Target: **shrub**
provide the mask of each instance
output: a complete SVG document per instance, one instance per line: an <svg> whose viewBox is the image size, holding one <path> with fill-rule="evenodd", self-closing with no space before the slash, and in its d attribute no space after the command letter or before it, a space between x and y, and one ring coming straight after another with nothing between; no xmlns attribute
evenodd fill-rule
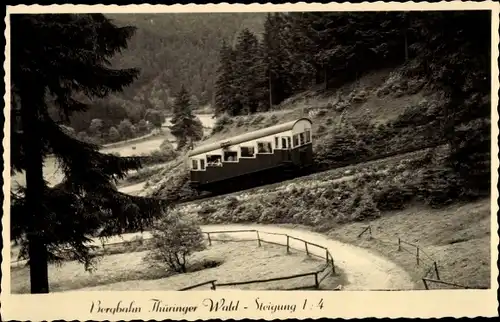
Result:
<svg viewBox="0 0 500 322"><path fill-rule="evenodd" d="M375 202L377 208L382 211L391 210L397 210L404 209L407 204L413 199L415 195L413 189L409 187L402 185L397 185L393 184L386 187L381 190L374 193L373 201Z"/></svg>
<svg viewBox="0 0 500 322"><path fill-rule="evenodd" d="M240 118L237 119L236 127L237 125L237 127L241 127L245 125L246 125L245 121L244 119L240 117Z"/></svg>
<svg viewBox="0 0 500 322"><path fill-rule="evenodd" d="M143 133L147 133L149 130L149 126L146 120L142 119L137 123L137 128L138 132Z"/></svg>
<svg viewBox="0 0 500 322"><path fill-rule="evenodd" d="M257 125L262 123L265 119L266 118L262 115L258 115L251 121L251 125Z"/></svg>
<svg viewBox="0 0 500 322"><path fill-rule="evenodd" d="M134 137L136 133L135 132L134 128L135 128L132 124L130 120L126 119L125 119L121 121L118 126L118 131L124 139L129 139Z"/></svg>
<svg viewBox="0 0 500 322"><path fill-rule="evenodd" d="M229 210L234 209L240 204L239 200L235 197L232 196L226 199L226 208Z"/></svg>
<svg viewBox="0 0 500 322"><path fill-rule="evenodd" d="M452 202L460 197L460 187L462 186L458 174L448 167L442 167L440 168L429 168L424 171L421 184L419 187L419 195L423 198L424 202L432 207L438 207L450 204Z"/></svg>
<svg viewBox="0 0 500 322"><path fill-rule="evenodd" d="M368 191L365 190L362 195L357 195L354 202L355 210L351 215L351 219L358 221L362 221L368 219L374 219L380 217L380 212Z"/></svg>
<svg viewBox="0 0 500 322"><path fill-rule="evenodd" d="M218 209L214 207L209 205L204 205L198 212L199 215L209 215L215 213L217 210Z"/></svg>
<svg viewBox="0 0 500 322"><path fill-rule="evenodd" d="M112 126L109 130L108 137L110 141L115 142L120 140L120 134L116 127Z"/></svg>
<svg viewBox="0 0 500 322"><path fill-rule="evenodd" d="M172 159L176 157L177 156L177 152L175 150L173 146L168 139L165 139L161 144L159 148L160 151L163 155L168 156L166 155L171 156Z"/></svg>
<svg viewBox="0 0 500 322"><path fill-rule="evenodd" d="M212 134L218 133L223 131L224 130L226 126L231 125L233 122L231 118L226 114L223 115L217 119L212 129Z"/></svg>
<svg viewBox="0 0 500 322"><path fill-rule="evenodd" d="M171 271L182 273L187 272L188 261L188 256L195 252L204 250L206 246L203 239L202 231L192 218L184 216L178 212L172 212L163 216L163 218L153 225L152 233L153 237L154 249L150 251L148 258L149 260L157 263L166 264Z"/></svg>

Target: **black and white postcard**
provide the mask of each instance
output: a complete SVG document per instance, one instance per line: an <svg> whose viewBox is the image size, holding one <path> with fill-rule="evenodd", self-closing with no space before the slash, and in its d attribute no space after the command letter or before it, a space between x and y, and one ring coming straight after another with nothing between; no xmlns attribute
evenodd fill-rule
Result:
<svg viewBox="0 0 500 322"><path fill-rule="evenodd" d="M149 5L99 5L7 6L3 150L3 187L1 313L4 320L145 320L357 318L421 318L498 316L498 202L498 175L499 5L492 1L491 2L391 3Z"/></svg>

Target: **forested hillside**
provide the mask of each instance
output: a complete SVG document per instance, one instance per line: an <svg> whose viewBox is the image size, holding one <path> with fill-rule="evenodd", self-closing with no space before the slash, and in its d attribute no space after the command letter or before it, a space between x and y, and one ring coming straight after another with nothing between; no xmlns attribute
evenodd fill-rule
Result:
<svg viewBox="0 0 500 322"><path fill-rule="evenodd" d="M238 13L180 14L124 14L108 15L118 26L127 25L135 26L137 30L130 42L127 50L117 56L113 63L118 66L137 67L141 69L141 74L138 80L124 94L124 98L152 104L167 109L171 107L172 100L183 84L197 102L202 105L211 102L216 72L219 60L219 49L223 39L233 43L241 29L247 28L253 32L260 33L263 27L265 14L254 13Z"/></svg>
<svg viewBox="0 0 500 322"><path fill-rule="evenodd" d="M439 12L336 12L276 13L266 15L262 38L249 30L242 30L235 44L226 42L221 45L219 71L216 86L216 112L220 116L213 133L220 137L223 132L230 136L256 127L274 125L280 118L275 114L269 119L261 115L249 122L240 119L245 115L262 112L306 107L320 109L322 114L316 115L315 160L318 165L332 167L406 149L432 144L446 143L450 149L445 161L427 172L425 193L444 202L489 194L490 180L490 13L486 11L445 11ZM364 85L367 75L384 69L392 72L371 85ZM308 95L312 104L299 99ZM164 189L160 187L156 194L164 195ZM383 120L381 116L392 114L390 119Z"/></svg>
<svg viewBox="0 0 500 322"><path fill-rule="evenodd" d="M489 189L489 172L490 60L490 37L491 19L489 11L457 12L330 12L284 13L267 14L263 39L259 41L249 30L243 30L236 46L224 45L221 51L221 66L217 86L216 111L234 116L268 110L294 94L319 86L325 90L334 89L367 73L384 67L399 66L402 76L400 90L402 95L409 91L442 92L443 98L431 115L420 115L414 112L390 127L400 128L439 120L434 126L434 137L447 142L451 148L449 164L461 183L469 185L466 189ZM377 137L391 137L393 128L386 132L369 126L362 131L368 141L378 141ZM338 135L325 150L326 154L338 144ZM344 104L339 110L348 108L350 104ZM350 144L346 147L352 152L354 145ZM358 101L363 101L363 97L357 97Z"/></svg>
<svg viewBox="0 0 500 322"><path fill-rule="evenodd" d="M219 14L112 14L106 15L118 26L132 26L136 29L126 48L111 59L112 66L118 68L139 68L139 77L122 92L110 95L103 99L96 99L89 103L89 109L65 122L69 129L82 140L97 143L106 143L128 139L145 134L162 122L162 118L157 114L172 114L175 94L179 92L182 85L186 86L193 109L202 108L213 101L213 91L219 57L219 50L223 39L233 43L241 30L247 28L253 32L260 33L263 27L264 14L243 13ZM57 120L61 119L53 105L50 110L52 117Z"/></svg>

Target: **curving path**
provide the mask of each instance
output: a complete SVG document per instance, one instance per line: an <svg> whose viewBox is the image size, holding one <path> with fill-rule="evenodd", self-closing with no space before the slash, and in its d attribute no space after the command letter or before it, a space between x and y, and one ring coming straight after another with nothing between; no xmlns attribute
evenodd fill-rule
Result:
<svg viewBox="0 0 500 322"><path fill-rule="evenodd" d="M410 276L401 268L389 260L377 255L366 249L333 240L324 235L301 229L293 229L270 225L255 225L230 224L226 225L205 225L201 226L203 232L257 229L260 231L260 238L264 240L277 242L282 244L286 244L286 236L266 234L264 232L285 234L305 240L328 248L334 259L335 265L343 271L349 284L343 286L344 290L356 291L377 290L407 290L414 289L414 284L411 280ZM125 240L131 240L135 237L142 235L146 239L151 238L149 232L142 233L134 233L113 237L107 240L106 244L119 243ZM230 234L231 237L237 239L247 239L256 237L254 232ZM290 246L297 249L304 250L304 243L291 239ZM314 247L309 246L309 251L319 255L324 256L324 250ZM96 245L102 243L96 240Z"/></svg>

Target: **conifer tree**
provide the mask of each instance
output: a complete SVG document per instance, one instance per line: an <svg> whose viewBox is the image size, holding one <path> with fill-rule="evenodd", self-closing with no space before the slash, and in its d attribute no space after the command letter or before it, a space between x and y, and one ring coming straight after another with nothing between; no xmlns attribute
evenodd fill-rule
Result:
<svg viewBox="0 0 500 322"><path fill-rule="evenodd" d="M441 118L442 128L442 134L451 147L450 165L460 176L462 183L463 194L471 196L484 193L489 193L490 183L490 160L491 156L490 145L490 112L491 92L490 79L491 13L487 11L469 11L465 12L436 12L424 14L416 13L411 16L412 29L418 31L417 39L409 48L418 53L417 62L412 72L418 72L425 76L433 85L445 90L448 99L443 109Z"/></svg>
<svg viewBox="0 0 500 322"><path fill-rule="evenodd" d="M128 40L136 29L132 27L117 27L101 14L45 14L41 15L11 15L11 64L12 96L16 98L16 108L12 107L12 118L20 117L22 128L11 132L11 171L25 171L27 186L11 191L11 236L22 245L21 253L29 257L31 293L49 293L48 262L63 259L62 253L69 250L71 257L83 263L88 268L93 264L88 243L91 236L105 236L120 233L127 229L139 229L160 214L161 201L134 197L117 192L114 182L126 175L127 171L141 167L141 158L124 158L100 153L97 146L83 142L69 135L48 114L47 99L53 99L63 119L67 120L72 113L85 111L87 106L84 102L75 98L77 94L101 98L113 92L118 92L133 82L139 72L135 69L111 69L109 59L116 53L126 48ZM64 174L64 181L54 187L49 187L43 178L43 162L49 151L56 157Z"/></svg>
<svg viewBox="0 0 500 322"><path fill-rule="evenodd" d="M174 106L174 114L171 121L172 126L170 126L171 132L177 139L177 149L179 150L183 148L188 144L192 149L194 141L202 140L203 134L203 127L201 121L192 113L192 109L190 101L190 95L184 86L182 85L180 90L177 95Z"/></svg>
<svg viewBox="0 0 500 322"><path fill-rule="evenodd" d="M283 32L285 15L282 13L269 13L264 23L264 30L262 40L262 52L265 66L264 69L264 73L267 78L268 85L265 92L269 101L269 109L275 104L278 104L288 97L292 95L292 91L289 80L289 73L284 67L284 60L287 58L281 33Z"/></svg>
<svg viewBox="0 0 500 322"><path fill-rule="evenodd" d="M215 114L218 115L225 113L232 115L238 114L239 108L235 97L236 93L234 83L235 82L234 78L235 76L234 72L235 66L235 57L233 49L229 46L225 40L223 40L219 55L219 67L217 73L217 79L215 85Z"/></svg>
<svg viewBox="0 0 500 322"><path fill-rule="evenodd" d="M245 27L240 34L235 47L236 59L235 80L234 84L237 89L236 94L236 98L243 109L239 112L245 114L249 113L251 114L257 112L258 108L265 93L267 82L265 81L264 68L259 42L256 36Z"/></svg>

